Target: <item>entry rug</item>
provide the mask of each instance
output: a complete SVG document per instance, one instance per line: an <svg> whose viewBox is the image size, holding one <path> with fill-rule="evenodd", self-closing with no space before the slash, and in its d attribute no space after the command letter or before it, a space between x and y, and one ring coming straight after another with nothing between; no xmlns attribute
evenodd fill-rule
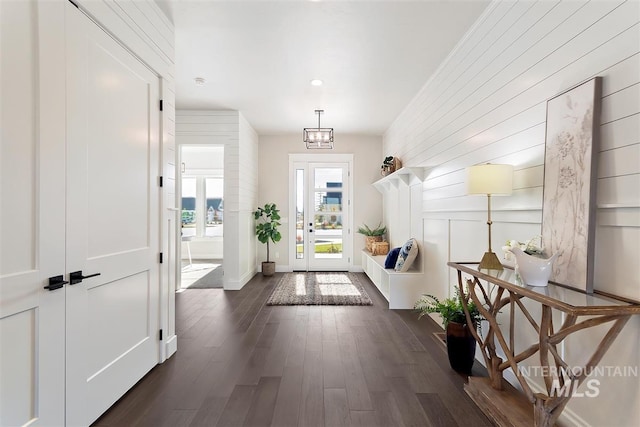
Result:
<svg viewBox="0 0 640 427"><path fill-rule="evenodd" d="M372 301L364 289L357 275L352 273L340 272L297 272L292 273L285 273L267 301L266 305L372 305Z"/></svg>

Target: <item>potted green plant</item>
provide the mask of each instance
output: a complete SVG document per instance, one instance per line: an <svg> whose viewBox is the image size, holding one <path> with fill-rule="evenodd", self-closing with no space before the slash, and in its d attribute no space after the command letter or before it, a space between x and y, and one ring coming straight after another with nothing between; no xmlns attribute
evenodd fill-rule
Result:
<svg viewBox="0 0 640 427"><path fill-rule="evenodd" d="M267 244L267 260L262 263L262 274L265 276L272 276L275 272L275 262L271 262L270 259L269 242L271 241L275 243L281 240L281 234L277 229L281 225L279 211L277 208L275 203L271 204L267 203L263 207L259 207L254 213L254 217L257 223L256 226L256 234L260 242Z"/></svg>
<svg viewBox="0 0 640 427"><path fill-rule="evenodd" d="M397 157L391 156L387 156L383 161L381 168L381 175L386 176L401 168L401 161Z"/></svg>
<svg viewBox="0 0 640 427"><path fill-rule="evenodd" d="M442 323L446 333L447 353L452 369L471 376L471 370L475 359L476 341L470 330L462 303L462 297L466 301L473 327L479 331L482 317L476 305L467 295L461 296L456 287L456 295L441 301L437 297L430 295L423 295L416 303L414 307L418 312L418 318L430 313L437 313L441 315Z"/></svg>
<svg viewBox="0 0 640 427"><path fill-rule="evenodd" d="M372 244L375 242L379 242L383 241L383 237L387 230L387 228L379 223L376 227L372 229L368 226L364 224L358 228L357 233L365 235L365 242L367 251L372 252Z"/></svg>

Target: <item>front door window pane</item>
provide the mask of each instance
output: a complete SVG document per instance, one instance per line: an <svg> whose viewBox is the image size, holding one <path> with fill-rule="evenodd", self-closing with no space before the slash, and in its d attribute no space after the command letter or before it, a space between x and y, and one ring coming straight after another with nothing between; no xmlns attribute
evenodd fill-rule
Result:
<svg viewBox="0 0 640 427"><path fill-rule="evenodd" d="M304 198L304 169L296 169L296 234L295 238L296 240L295 244L296 250L296 259L304 259L304 229L305 225Z"/></svg>

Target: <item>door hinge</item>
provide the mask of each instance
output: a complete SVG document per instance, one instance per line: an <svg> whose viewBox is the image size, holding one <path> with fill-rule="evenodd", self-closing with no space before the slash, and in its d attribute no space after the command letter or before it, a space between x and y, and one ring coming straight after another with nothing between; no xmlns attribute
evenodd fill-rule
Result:
<svg viewBox="0 0 640 427"><path fill-rule="evenodd" d="M163 339L163 331L161 328L159 331L159 340L162 341Z"/></svg>
<svg viewBox="0 0 640 427"><path fill-rule="evenodd" d="M163 111L163 100L160 100L159 103L159 107L160 111Z"/></svg>
<svg viewBox="0 0 640 427"><path fill-rule="evenodd" d="M163 187L163 176L159 176L159 187Z"/></svg>
<svg viewBox="0 0 640 427"><path fill-rule="evenodd" d="M163 262L163 253L161 253L163 252L159 253L159 263L162 264Z"/></svg>
<svg viewBox="0 0 640 427"><path fill-rule="evenodd" d="M74 1L70 0L68 1L74 6L79 9L79 7Z"/></svg>

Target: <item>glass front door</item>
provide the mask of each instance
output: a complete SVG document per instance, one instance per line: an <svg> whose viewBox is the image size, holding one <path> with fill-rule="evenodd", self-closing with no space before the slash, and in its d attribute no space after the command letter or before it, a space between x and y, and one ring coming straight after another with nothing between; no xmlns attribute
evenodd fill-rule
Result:
<svg viewBox="0 0 640 427"><path fill-rule="evenodd" d="M323 163L299 162L294 164L295 196L296 215L295 238L295 248L294 271L323 271L348 270L350 262L349 213L349 163Z"/></svg>

